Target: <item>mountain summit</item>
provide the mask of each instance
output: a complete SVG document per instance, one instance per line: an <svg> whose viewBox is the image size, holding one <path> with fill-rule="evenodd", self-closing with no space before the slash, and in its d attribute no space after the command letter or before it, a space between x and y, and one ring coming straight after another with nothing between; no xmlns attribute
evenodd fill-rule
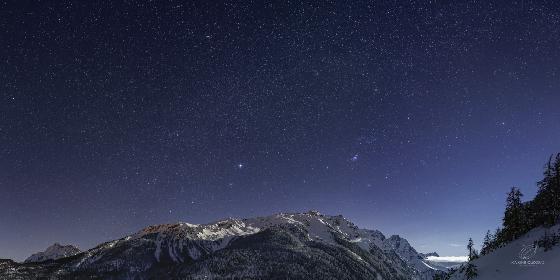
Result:
<svg viewBox="0 0 560 280"><path fill-rule="evenodd" d="M54 260L67 257L72 256L81 252L78 248L72 245L60 245L59 243L55 243L48 247L45 251L36 253L27 258L24 262L28 263L29 262L40 262L48 260Z"/></svg>
<svg viewBox="0 0 560 280"><path fill-rule="evenodd" d="M179 278L198 279L236 278L251 279L268 279L272 278L293 279L429 279L437 271L422 263L422 256L403 238L395 235L387 238L379 231L359 228L342 216L323 215L315 210L305 213L282 213L269 216L245 219L231 218L208 224L175 223L150 226L123 238L104 243L79 254L53 261L21 265L9 260L0 260L0 278L8 276L12 279L30 279L53 276L55 270L57 279L93 278L114 279L175 279Z"/></svg>

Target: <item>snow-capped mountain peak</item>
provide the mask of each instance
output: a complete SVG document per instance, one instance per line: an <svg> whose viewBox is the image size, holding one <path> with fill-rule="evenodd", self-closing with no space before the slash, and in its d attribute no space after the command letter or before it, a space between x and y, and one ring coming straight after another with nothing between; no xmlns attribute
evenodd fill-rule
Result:
<svg viewBox="0 0 560 280"><path fill-rule="evenodd" d="M72 256L79 253L80 251L78 248L72 245L62 245L58 243L54 243L54 244L48 247L45 251L36 253L27 258L24 262L39 262L49 260L54 260L66 257Z"/></svg>
<svg viewBox="0 0 560 280"><path fill-rule="evenodd" d="M384 240L384 249L388 250L392 250L396 252L400 256L405 259L411 260L416 258L417 260L419 253L411 246L407 240L403 238L398 235L393 235L388 238Z"/></svg>

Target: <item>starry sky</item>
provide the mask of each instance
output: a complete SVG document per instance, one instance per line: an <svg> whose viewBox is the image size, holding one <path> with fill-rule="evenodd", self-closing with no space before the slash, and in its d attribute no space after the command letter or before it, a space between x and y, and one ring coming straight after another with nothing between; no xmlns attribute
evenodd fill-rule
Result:
<svg viewBox="0 0 560 280"><path fill-rule="evenodd" d="M507 190L518 185L529 200L534 194L548 155L560 151L560 3L527 1L123 1L119 3L93 1L1 1L0 10L0 257L21 260L55 242L75 244L83 250L136 231L148 225L180 221L205 223L228 217L245 217L315 209L326 214L341 214L360 226L406 237L419 252L436 251L443 255L464 255L466 242L471 235L478 244L487 229L494 229L500 224Z"/></svg>

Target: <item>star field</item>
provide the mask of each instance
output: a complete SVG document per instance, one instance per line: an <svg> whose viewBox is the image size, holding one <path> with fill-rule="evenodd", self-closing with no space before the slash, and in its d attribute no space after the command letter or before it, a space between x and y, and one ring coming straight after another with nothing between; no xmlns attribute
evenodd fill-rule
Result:
<svg viewBox="0 0 560 280"><path fill-rule="evenodd" d="M500 223L506 191L515 184L530 198L547 157L560 149L560 51L560 5L555 2L517 1L512 3L421 1L363 1L279 2L169 1L111 3L64 1L41 1L15 4L4 0L0 5L0 206L0 257L20 259L55 242L76 244L82 249L139 230L146 225L179 221L203 223L230 216L241 217L315 209L328 214L341 214L363 226L406 237L420 251L437 251L442 255L460 255L465 250L452 245L465 242L471 235L476 241Z"/></svg>

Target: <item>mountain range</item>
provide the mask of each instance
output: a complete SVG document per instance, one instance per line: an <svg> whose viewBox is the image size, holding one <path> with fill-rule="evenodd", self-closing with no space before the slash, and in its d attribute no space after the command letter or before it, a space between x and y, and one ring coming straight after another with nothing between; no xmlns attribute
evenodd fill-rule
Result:
<svg viewBox="0 0 560 280"><path fill-rule="evenodd" d="M150 226L135 233L113 241L103 243L82 253L75 247L56 244L41 253L35 254L22 263L6 259L0 261L0 279L225 279L386 279L429 279L441 269L429 264L425 257L437 255L437 253L423 254L417 252L406 239L397 235L387 237L379 231L359 228L342 216L331 216L311 211L304 213L282 213L269 216L245 219L231 218L208 224L175 223Z"/></svg>

